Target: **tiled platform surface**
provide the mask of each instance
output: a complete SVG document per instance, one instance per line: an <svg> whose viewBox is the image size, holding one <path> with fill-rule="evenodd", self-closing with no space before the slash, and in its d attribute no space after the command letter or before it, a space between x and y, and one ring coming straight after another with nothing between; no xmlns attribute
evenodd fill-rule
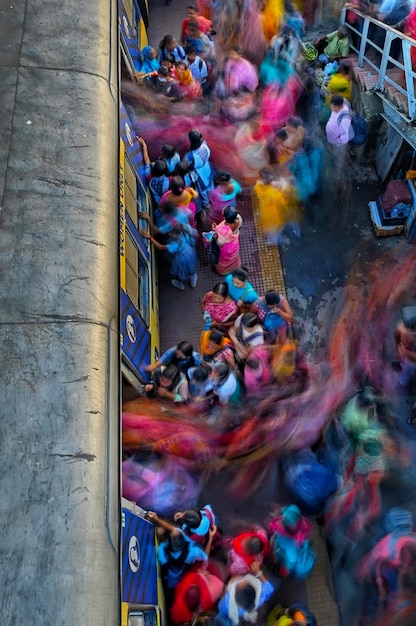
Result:
<svg viewBox="0 0 416 626"><path fill-rule="evenodd" d="M203 320L200 305L203 295L222 278L213 273L208 264L207 253L200 242L198 246L199 260L199 280L196 288L192 290L189 286L182 292L171 286L167 265L161 263L159 276L161 336L161 349L164 350L182 340L188 340L198 347L200 333L203 328ZM249 269L249 279L261 295L268 289L275 288L281 293L285 293L284 274L278 248L274 246L267 246L259 227L256 210L252 207L252 198L250 189L246 189L237 206L244 220L241 232L241 256L243 265ZM331 574L326 545L319 527L315 524L312 537L317 556L317 561L311 576L306 580L306 592L308 605L317 618L319 626L338 626L339 620L338 607L332 596L329 583ZM209 230L209 223L203 229Z"/></svg>
<svg viewBox="0 0 416 626"><path fill-rule="evenodd" d="M199 337L203 327L203 322L200 303L205 293L211 289L222 278L213 272L208 263L207 252L199 240L198 245L199 267L199 278L197 286L193 291L187 284L186 290L182 292L171 286L167 265L161 264L159 275L161 342L162 350L184 339L191 341L196 347L199 342ZM267 289L275 288L280 292L285 293L284 281L278 248L274 246L267 246L262 237L258 236L252 209L251 192L247 188L238 203L238 208L244 221L240 237L240 254L243 266L249 270L249 280L261 296ZM202 229L210 231L210 225L207 221Z"/></svg>

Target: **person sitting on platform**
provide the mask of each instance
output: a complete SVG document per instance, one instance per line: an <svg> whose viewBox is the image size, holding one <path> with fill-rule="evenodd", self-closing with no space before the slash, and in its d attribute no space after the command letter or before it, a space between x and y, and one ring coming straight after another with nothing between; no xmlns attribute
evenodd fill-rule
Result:
<svg viewBox="0 0 416 626"><path fill-rule="evenodd" d="M318 51L318 53L323 53L326 57L325 61L330 61L331 62L337 59L348 57L349 53L349 47L348 28L341 25L339 29L317 39L314 44Z"/></svg>

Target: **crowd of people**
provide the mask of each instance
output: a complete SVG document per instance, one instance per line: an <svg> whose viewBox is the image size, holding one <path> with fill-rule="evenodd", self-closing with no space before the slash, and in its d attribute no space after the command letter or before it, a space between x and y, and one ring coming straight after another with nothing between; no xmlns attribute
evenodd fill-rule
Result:
<svg viewBox="0 0 416 626"><path fill-rule="evenodd" d="M273 608L282 581L306 578L312 570L316 556L309 539L314 518L324 523L335 564L347 570L352 579L365 582L371 602L362 611L363 619L391 619L390 624L406 624L402 611L415 615L410 596L415 565L413 546L401 556L401 541L395 544L396 560L376 567L369 535L384 513L381 482L389 475L388 464L402 449L389 430L388 417L377 397L354 396L336 421L337 428L326 433L324 445L312 448L342 403L342 397L351 397L351 372L343 373L350 345L356 350L360 340L348 337L339 352L335 339L332 357L333 398L320 394L311 382L311 369L298 345L292 309L286 297L275 288L259 294L250 282L250 269L243 265L239 248L245 227L238 200L250 188L264 238L268 245L289 245L291 237L301 238L302 219L321 190L325 157L334 186L343 183L352 131L351 119L352 69L347 32L341 27L307 46L304 40L317 10L313 2L306 3L304 16L287 0L283 9L271 1L262 6L253 0L243 4L230 1L189 6L178 39L167 33L157 49L148 46L142 50L143 63L134 89L125 87L126 99L137 118L136 133L143 152L144 170L153 202L153 215L138 213L147 226L139 231L166 259L174 289L196 288L200 262L209 262L214 270L212 288L201 298L201 332L198 346L182 338L147 368L146 400L164 408L173 419L158 415L156 427L143 409L136 416L127 409L123 418L125 454L146 446L156 455L186 459L186 468L200 468L219 458L231 459L259 448L263 450L239 483L249 490L248 481L269 468L265 459L288 442L302 453L285 456L286 485L293 503L279 509L262 527L245 526L238 535L225 536L211 506L172 512L175 501L164 507L161 499L147 517L161 530L159 558L172 624L195 623L201 614L219 626L266 622L274 626L315 625L315 618L303 604ZM123 492L142 505L146 498L128 484L140 464L133 456L123 463ZM304 411L310 418L309 429L303 420L301 439L294 419ZM356 615L368 598L354 596ZM188 424L178 437L177 416ZM198 488L189 480L189 492L198 495ZM391 617L397 609L403 621L397 622ZM413 538L408 524L404 534Z"/></svg>
<svg viewBox="0 0 416 626"><path fill-rule="evenodd" d="M152 378L146 386L147 393L180 404L186 404L189 410L201 417L206 416L207 423L214 423L223 414L229 416L229 409L241 407L244 398L245 402L261 398L266 388L291 386L293 392L303 390L307 382L307 364L299 350L291 328L293 314L287 299L275 290L269 290L261 297L248 280L248 273L243 267L237 267L203 296L201 303L201 330L200 343L197 350L187 341L182 341L169 349L154 363L146 368Z"/></svg>
<svg viewBox="0 0 416 626"><path fill-rule="evenodd" d="M297 505L289 505L275 511L264 526L252 526L232 536L224 536L215 513L209 504L201 508L175 512L172 520L161 517L155 512L148 511L147 516L160 530L158 554L171 623L176 624L193 624L202 623L220 626L237 626L244 623L264 623L269 612L268 623L278 626L316 626L316 619L304 604L296 602L285 608L278 604L271 613L267 605L284 579L304 579L309 575L315 562L315 554L309 539L312 525L301 513ZM309 560L304 557L307 552L310 556Z"/></svg>

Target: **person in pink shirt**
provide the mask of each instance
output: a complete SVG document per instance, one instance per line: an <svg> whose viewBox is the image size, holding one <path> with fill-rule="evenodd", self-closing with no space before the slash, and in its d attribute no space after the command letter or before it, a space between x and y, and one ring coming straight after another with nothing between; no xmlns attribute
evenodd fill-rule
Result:
<svg viewBox="0 0 416 626"><path fill-rule="evenodd" d="M344 146L349 143L354 136L354 132L351 123L351 112L349 106L342 96L338 95L334 95L331 99L331 114L326 125L326 137L328 142L331 146L340 147Z"/></svg>
<svg viewBox="0 0 416 626"><path fill-rule="evenodd" d="M354 132L351 122L351 111L346 101L340 95L334 95L331 99L331 113L325 128L327 142L331 161L333 169L333 178L339 183L345 176L345 170L348 164L348 144L354 137Z"/></svg>
<svg viewBox="0 0 416 626"><path fill-rule="evenodd" d="M202 15L201 16L197 7L193 5L187 5L187 17L183 21L181 31L180 41L182 45L185 45L187 41L187 37L189 36L188 30L188 26L190 21L196 21L198 25L200 31L205 34L210 35L212 30L212 22L208 19Z"/></svg>

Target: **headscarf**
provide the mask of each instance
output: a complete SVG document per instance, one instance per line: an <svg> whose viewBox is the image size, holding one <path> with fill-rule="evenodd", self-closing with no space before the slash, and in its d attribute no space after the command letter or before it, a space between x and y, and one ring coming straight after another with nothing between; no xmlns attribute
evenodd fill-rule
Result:
<svg viewBox="0 0 416 626"><path fill-rule="evenodd" d="M242 581L247 582L255 591L255 607L251 612L243 611L243 620L255 623L257 620L257 608L259 601L261 592L262 584L260 580L251 574L247 574L247 575L234 578L228 585L227 589L229 596L228 616L233 625L237 626L239 622L239 616L238 614L239 608L235 600L236 587Z"/></svg>
<svg viewBox="0 0 416 626"><path fill-rule="evenodd" d="M140 70L141 72L148 73L158 71L160 64L157 58L150 59L149 55L152 49L152 46L145 46L141 52L142 58L142 62Z"/></svg>

